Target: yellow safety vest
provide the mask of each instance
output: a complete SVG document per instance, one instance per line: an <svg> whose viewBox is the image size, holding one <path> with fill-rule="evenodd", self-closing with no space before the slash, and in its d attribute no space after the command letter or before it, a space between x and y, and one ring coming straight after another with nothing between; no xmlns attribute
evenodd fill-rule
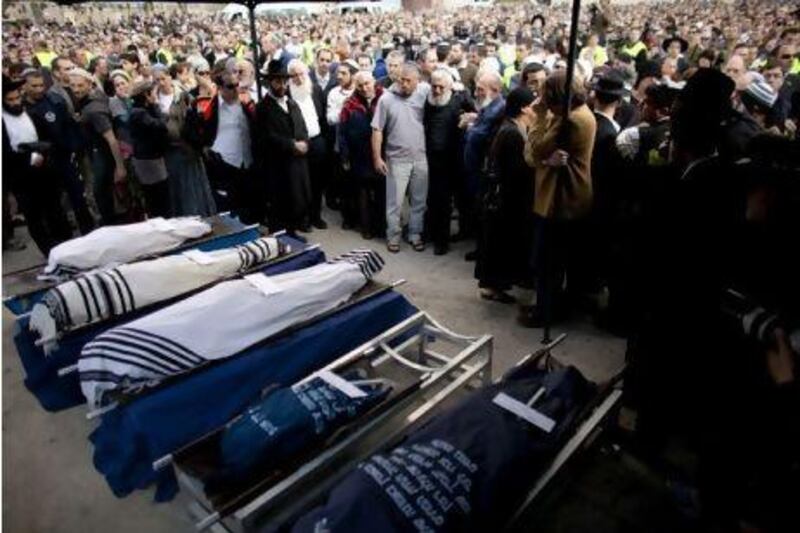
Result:
<svg viewBox="0 0 800 533"><path fill-rule="evenodd" d="M800 58L795 58L790 69L790 74L800 74Z"/></svg>
<svg viewBox="0 0 800 533"><path fill-rule="evenodd" d="M45 51L41 52L37 52L34 54L39 63L42 68L51 69L52 61L57 57L56 53L49 51Z"/></svg>
<svg viewBox="0 0 800 533"><path fill-rule="evenodd" d="M643 42L640 41L631 46L624 46L621 51L621 52L626 54L635 59L642 51L646 51L647 47Z"/></svg>
<svg viewBox="0 0 800 533"><path fill-rule="evenodd" d="M172 55L168 50L162 48L157 51L156 56L157 61L161 55L162 56L163 56L165 61L165 65L168 66L173 65L171 64L175 61Z"/></svg>

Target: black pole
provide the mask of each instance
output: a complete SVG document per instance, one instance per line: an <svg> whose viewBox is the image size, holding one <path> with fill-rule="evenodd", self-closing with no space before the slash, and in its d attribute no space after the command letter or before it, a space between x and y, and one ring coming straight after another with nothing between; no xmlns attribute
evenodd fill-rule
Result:
<svg viewBox="0 0 800 533"><path fill-rule="evenodd" d="M576 59L577 42L581 4L580 0L573 0L567 63L565 94L563 106L563 119L561 129L558 136L557 143L559 147L565 146L569 136L569 125L568 118L571 110L573 93L572 88ZM542 243L541 249L544 255L543 263L545 270L543 274L544 285L541 297L543 304L541 308L543 315L543 333L542 344L548 344L552 343L551 330L554 284L564 282L560 279L556 280L552 279L554 275L553 250L552 242ZM562 176L559 176L556 186L554 202L558 205L563 184ZM545 221L550 227L543 232L544 241L553 241L552 225Z"/></svg>
<svg viewBox="0 0 800 533"><path fill-rule="evenodd" d="M252 0L247 0L247 6L249 10L251 41L251 46L253 54L253 59L257 92L257 102L260 103L262 99L262 88L259 65L258 64L258 50L259 48L257 36L255 8L259 2Z"/></svg>

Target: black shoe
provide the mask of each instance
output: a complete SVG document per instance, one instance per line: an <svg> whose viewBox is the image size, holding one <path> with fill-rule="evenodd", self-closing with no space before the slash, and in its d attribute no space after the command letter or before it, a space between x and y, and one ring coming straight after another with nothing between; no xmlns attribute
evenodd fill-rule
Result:
<svg viewBox="0 0 800 533"><path fill-rule="evenodd" d="M476 261L478 256L478 252L476 249L465 254L464 259L468 262L472 262Z"/></svg>
<svg viewBox="0 0 800 533"><path fill-rule="evenodd" d="M319 218L313 221L312 222L312 226L317 229L324 230L328 228L328 224L321 218Z"/></svg>
<svg viewBox="0 0 800 533"><path fill-rule="evenodd" d="M485 288L481 288L479 291L480 297L485 300L494 301L504 304L511 304L516 303L516 299L512 296L501 290L489 289Z"/></svg>
<svg viewBox="0 0 800 533"><path fill-rule="evenodd" d="M349 221L343 221L342 225L342 229L346 230L350 230L355 228L355 224L354 224Z"/></svg>
<svg viewBox="0 0 800 533"><path fill-rule="evenodd" d="M517 322L522 326L528 328L543 328L546 322L545 320L544 313L537 306L530 307L528 311L522 312L517 316ZM553 313L553 315L550 319L550 326L567 319L565 311L560 313Z"/></svg>
<svg viewBox="0 0 800 533"><path fill-rule="evenodd" d="M434 246L434 255L440 256L443 255L447 254L449 250L449 246L445 244L437 244L435 245Z"/></svg>
<svg viewBox="0 0 800 533"><path fill-rule="evenodd" d="M313 230L310 224L304 223L298 228L301 232L305 233L309 233L313 231Z"/></svg>
<svg viewBox="0 0 800 533"><path fill-rule="evenodd" d="M361 235L364 240L372 240L373 238L373 234L368 231L363 231L362 230Z"/></svg>

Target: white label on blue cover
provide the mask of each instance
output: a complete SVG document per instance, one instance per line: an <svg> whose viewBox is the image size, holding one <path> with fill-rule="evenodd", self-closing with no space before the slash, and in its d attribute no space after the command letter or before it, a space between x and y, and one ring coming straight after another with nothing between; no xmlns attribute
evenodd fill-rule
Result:
<svg viewBox="0 0 800 533"><path fill-rule="evenodd" d="M361 390L357 387L339 376L328 370L321 370L315 375L333 387L339 390L350 398L356 398L365 397L366 393Z"/></svg>
<svg viewBox="0 0 800 533"><path fill-rule="evenodd" d="M260 273L245 275L243 278L260 291L266 296L269 296L281 293L282 289L267 275Z"/></svg>
<svg viewBox="0 0 800 533"><path fill-rule="evenodd" d="M213 264L218 260L215 257L203 251L196 249L183 251L182 255L186 257L199 265L203 266Z"/></svg>
<svg viewBox="0 0 800 533"><path fill-rule="evenodd" d="M556 424L554 420L540 412L513 398L506 394L501 392L494 396L493 403L499 406L548 433L552 431Z"/></svg>

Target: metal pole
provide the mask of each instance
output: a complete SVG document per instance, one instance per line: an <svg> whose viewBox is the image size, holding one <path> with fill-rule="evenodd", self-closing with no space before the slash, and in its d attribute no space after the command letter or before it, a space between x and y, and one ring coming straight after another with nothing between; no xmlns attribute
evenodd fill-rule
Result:
<svg viewBox="0 0 800 533"><path fill-rule="evenodd" d="M573 0L567 63L565 94L563 106L563 117L562 126L558 136L557 143L559 147L565 146L569 136L569 124L568 120L573 95L572 86L574 78L579 20L581 4L580 0ZM544 320L542 344L549 344L551 340L551 330L553 299L553 285L557 280L551 279L553 275L553 247L549 242L541 246L545 255L543 263L545 265L543 295L544 304L541 308ZM560 175L556 184L555 203L559 202L561 187L564 185ZM544 234L546 240L553 240L552 229Z"/></svg>
<svg viewBox="0 0 800 533"><path fill-rule="evenodd" d="M247 0L247 6L249 10L251 41L251 46L253 54L253 59L257 92L257 102L261 103L262 97L262 85L261 78L259 74L258 55L258 41L257 36L255 7L259 2L255 0Z"/></svg>

